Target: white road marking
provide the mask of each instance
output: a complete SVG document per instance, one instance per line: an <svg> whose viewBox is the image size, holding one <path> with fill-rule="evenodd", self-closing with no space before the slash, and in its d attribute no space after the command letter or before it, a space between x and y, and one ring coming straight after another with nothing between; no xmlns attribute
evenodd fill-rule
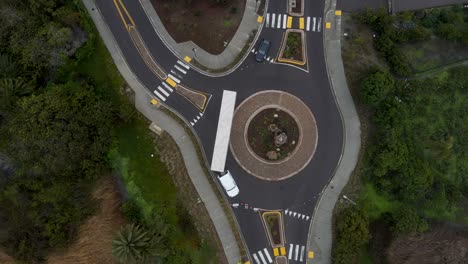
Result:
<svg viewBox="0 0 468 264"><path fill-rule="evenodd" d="M294 260L298 261L296 260L298 260L299 246L300 245L296 245L295 250L295 256Z"/></svg>
<svg viewBox="0 0 468 264"><path fill-rule="evenodd" d="M187 70L191 68L190 67L184 63L178 60L177 63L187 69Z"/></svg>
<svg viewBox="0 0 468 264"><path fill-rule="evenodd" d="M302 215L302 219L306 218L305 217L305 215Z"/></svg>
<svg viewBox="0 0 468 264"><path fill-rule="evenodd" d="M261 264L256 254L254 252L253 256L257 264Z"/></svg>
<svg viewBox="0 0 468 264"><path fill-rule="evenodd" d="M171 92L175 91L165 82L162 82L163 86Z"/></svg>
<svg viewBox="0 0 468 264"><path fill-rule="evenodd" d="M321 28L321 23L322 19L321 16L318 20L317 31L320 32Z"/></svg>
<svg viewBox="0 0 468 264"><path fill-rule="evenodd" d="M278 15L277 28L281 28L281 15L280 14Z"/></svg>
<svg viewBox="0 0 468 264"><path fill-rule="evenodd" d="M285 13L283 16L283 29L286 29L287 21L287 16Z"/></svg>
<svg viewBox="0 0 468 264"><path fill-rule="evenodd" d="M287 214L289 210L285 210L285 214Z"/></svg>
<svg viewBox="0 0 468 264"><path fill-rule="evenodd" d="M267 264L267 263L263 255L262 251L258 251L258 253L263 263L263 264Z"/></svg>
<svg viewBox="0 0 468 264"><path fill-rule="evenodd" d="M272 16L272 28L276 27L275 26L275 20L276 14L273 13Z"/></svg>
<svg viewBox="0 0 468 264"><path fill-rule="evenodd" d="M268 248L264 248L264 251L267 258L269 262L270 263L274 262L273 261L267 249Z"/></svg>
<svg viewBox="0 0 468 264"><path fill-rule="evenodd" d="M180 66L175 65L174 67L182 73L185 74L187 74L187 71L182 69L183 68L178 67Z"/></svg>
<svg viewBox="0 0 468 264"><path fill-rule="evenodd" d="M155 89L154 92L158 98L159 98L163 101L165 101L166 100L164 96L162 96L159 92L158 93Z"/></svg>
<svg viewBox="0 0 468 264"><path fill-rule="evenodd" d="M193 127L194 125L194 123L192 122L190 122Z"/></svg>
<svg viewBox="0 0 468 264"><path fill-rule="evenodd" d="M316 17L313 17L313 24L312 31L315 32L316 22Z"/></svg>
<svg viewBox="0 0 468 264"><path fill-rule="evenodd" d="M297 213L295 211L293 214L293 217L295 217Z"/></svg>
<svg viewBox="0 0 468 264"><path fill-rule="evenodd" d="M200 118L200 116L197 116L198 121Z"/></svg>
<svg viewBox="0 0 468 264"><path fill-rule="evenodd" d="M255 49L253 49L252 48L251 53L254 53L255 51Z"/></svg>
<svg viewBox="0 0 468 264"><path fill-rule="evenodd" d="M269 25L269 21L270 15L271 14L267 13L266 20L266 26L268 29Z"/></svg>
<svg viewBox="0 0 468 264"><path fill-rule="evenodd" d="M194 123L196 123L198 121L195 119L193 119Z"/></svg>
<svg viewBox="0 0 468 264"><path fill-rule="evenodd" d="M310 29L310 16L307 17L306 31L309 31Z"/></svg>
<svg viewBox="0 0 468 264"><path fill-rule="evenodd" d="M310 217L308 216L306 216L306 220L308 221Z"/></svg>
<svg viewBox="0 0 468 264"><path fill-rule="evenodd" d="M170 78L177 83L180 83L180 80L172 75L170 74L168 74L169 78Z"/></svg>
<svg viewBox="0 0 468 264"><path fill-rule="evenodd" d="M180 78L184 78L182 76L172 69L171 68L170 72Z"/></svg>
<svg viewBox="0 0 468 264"><path fill-rule="evenodd" d="M303 256L304 254L305 246L301 246L300 258L300 262L303 262Z"/></svg>
<svg viewBox="0 0 468 264"><path fill-rule="evenodd" d="M169 93L164 90L164 89L159 86L157 87L159 90L160 91L167 97L169 96Z"/></svg>
<svg viewBox="0 0 468 264"><path fill-rule="evenodd" d="M290 260L292 259L293 245L294 244L290 244L289 252L288 257L289 261Z"/></svg>

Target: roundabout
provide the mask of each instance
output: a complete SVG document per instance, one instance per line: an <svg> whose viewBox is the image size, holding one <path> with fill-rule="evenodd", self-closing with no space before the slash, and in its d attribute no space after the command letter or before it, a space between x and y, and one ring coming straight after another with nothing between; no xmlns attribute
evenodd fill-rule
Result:
<svg viewBox="0 0 468 264"><path fill-rule="evenodd" d="M299 173L310 161L315 153L318 137L316 121L311 111L300 99L293 95L282 91L267 90L255 94L249 97L239 105L234 114L233 127L231 134L230 148L234 157L240 166L250 174L263 180L276 181L287 179Z"/></svg>

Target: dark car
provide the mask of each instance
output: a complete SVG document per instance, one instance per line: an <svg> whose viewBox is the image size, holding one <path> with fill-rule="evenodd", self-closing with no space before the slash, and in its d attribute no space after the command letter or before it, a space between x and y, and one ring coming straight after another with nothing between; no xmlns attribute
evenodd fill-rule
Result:
<svg viewBox="0 0 468 264"><path fill-rule="evenodd" d="M260 62L264 61L267 57L267 55L271 45L271 42L268 40L263 39L259 46L258 50L255 57L256 61Z"/></svg>

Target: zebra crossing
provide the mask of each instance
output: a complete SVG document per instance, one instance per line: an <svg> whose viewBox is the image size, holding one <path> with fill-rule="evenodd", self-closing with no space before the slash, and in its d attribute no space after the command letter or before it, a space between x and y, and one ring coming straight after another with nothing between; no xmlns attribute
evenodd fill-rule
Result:
<svg viewBox="0 0 468 264"><path fill-rule="evenodd" d="M297 262L304 262L305 258L305 247L304 245L294 244L289 244L288 257L288 258L291 262L293 260Z"/></svg>
<svg viewBox="0 0 468 264"><path fill-rule="evenodd" d="M255 261L255 264L264 264L273 263L273 260L267 248L262 249L264 250L260 250L253 254L253 257Z"/></svg>
<svg viewBox="0 0 468 264"><path fill-rule="evenodd" d="M289 210L285 210L284 213L284 214L288 216L293 216L291 217L296 218L297 215L297 219L304 220L308 221L310 218L309 216L305 215Z"/></svg>
<svg viewBox="0 0 468 264"><path fill-rule="evenodd" d="M265 19L265 28L287 29L292 27L292 20L297 17L292 17L285 14L267 13ZM304 28L299 29L305 29L305 31L321 32L322 26L321 27L322 21L322 17L311 17L309 16L305 18ZM304 18L299 18L299 21L303 20Z"/></svg>
<svg viewBox="0 0 468 264"><path fill-rule="evenodd" d="M153 92L159 100L165 102L166 100L174 90L175 86L180 83L183 78L183 76L187 74L187 73L190 68L190 66L183 62L179 60L178 59L177 64L174 65L173 69L171 69L167 76L169 76L163 81L162 81Z"/></svg>

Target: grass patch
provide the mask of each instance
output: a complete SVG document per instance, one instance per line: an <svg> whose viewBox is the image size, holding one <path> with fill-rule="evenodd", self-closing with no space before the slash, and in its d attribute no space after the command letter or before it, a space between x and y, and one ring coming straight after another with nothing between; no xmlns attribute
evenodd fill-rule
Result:
<svg viewBox="0 0 468 264"><path fill-rule="evenodd" d="M391 212L397 208L398 208L399 204L391 199L392 198L380 192L378 193L374 186L369 183L364 185L361 191L360 202L368 213L370 219L373 220L378 219L382 214L387 212Z"/></svg>

